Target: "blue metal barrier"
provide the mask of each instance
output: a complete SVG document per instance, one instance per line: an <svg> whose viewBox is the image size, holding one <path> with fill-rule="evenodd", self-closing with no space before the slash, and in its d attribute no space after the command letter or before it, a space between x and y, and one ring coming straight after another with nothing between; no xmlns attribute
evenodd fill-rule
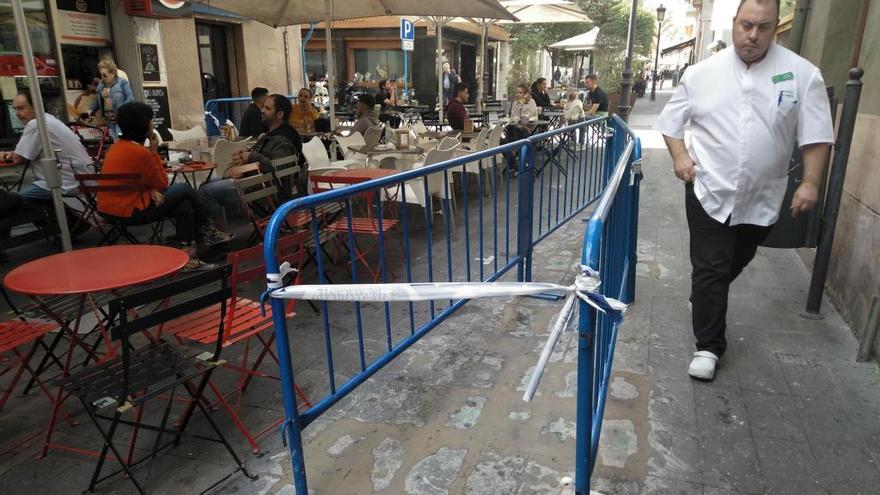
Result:
<svg viewBox="0 0 880 495"><path fill-rule="evenodd" d="M311 233L310 262L319 285L338 281L339 266L353 284L364 280L360 266L376 261L376 269L366 269L384 283L400 275L407 282L433 282L496 281L515 272L518 282L531 279L532 248L556 229L601 198L605 217L624 218L635 210L618 213L617 201L604 185L622 175L620 162L629 167L621 142L632 137L622 123L603 117L441 163L296 199L277 208L265 232L265 258L270 290L283 286L275 248L278 238L288 231L292 214L307 218ZM464 305L467 300L396 303L346 303L321 301L320 308L324 356L302 355L302 348L290 343L293 334L302 339L317 337L288 331L298 320L285 317L284 301L270 297L286 417L281 426L283 439L290 448L296 494L308 494L301 431L308 425ZM324 394L311 407L299 412L295 390L295 371L321 367L326 374L324 385L310 387L310 395ZM356 227L365 225L372 225L375 241L366 244ZM505 171L502 155L511 159L518 154L516 173ZM340 335L346 332L356 347L346 354ZM333 308L340 304L354 304L351 318ZM422 215L409 211L422 205ZM580 389L586 393L593 389L591 384ZM443 223L434 223L439 213ZM604 290L617 286L610 282Z"/></svg>
<svg viewBox="0 0 880 495"><path fill-rule="evenodd" d="M606 161L606 174L611 175L599 203L589 221L583 247L582 263L599 272L602 277L601 294L630 304L634 299L639 197L639 186L641 178L641 142L619 117L614 116L609 139L612 159ZM606 317L584 302L580 302L580 315L578 327L578 381L575 483L577 495L590 494L590 476L596 460L616 341L617 326Z"/></svg>

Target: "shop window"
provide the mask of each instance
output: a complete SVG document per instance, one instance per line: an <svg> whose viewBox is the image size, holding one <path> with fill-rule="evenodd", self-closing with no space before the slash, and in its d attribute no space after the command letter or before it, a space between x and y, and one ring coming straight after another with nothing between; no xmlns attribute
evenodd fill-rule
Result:
<svg viewBox="0 0 880 495"><path fill-rule="evenodd" d="M326 74L325 53L324 51L309 50L305 52L305 59L306 71L309 81L323 80Z"/></svg>
<svg viewBox="0 0 880 495"><path fill-rule="evenodd" d="M404 73L403 68L403 58L401 50L361 49L354 49L355 71L363 75L369 74L369 80L391 79L402 78Z"/></svg>
<svg viewBox="0 0 880 495"><path fill-rule="evenodd" d="M0 114L0 144L10 144L16 141L22 127L11 110L12 99L17 91L28 87L24 62L18 43L15 22L10 3L0 3L0 100L4 109ZM46 5L43 1L23 1L29 36L34 54L34 59L45 107L48 112L64 120L67 113L63 104L59 79L59 69L53 46L51 27L47 18Z"/></svg>

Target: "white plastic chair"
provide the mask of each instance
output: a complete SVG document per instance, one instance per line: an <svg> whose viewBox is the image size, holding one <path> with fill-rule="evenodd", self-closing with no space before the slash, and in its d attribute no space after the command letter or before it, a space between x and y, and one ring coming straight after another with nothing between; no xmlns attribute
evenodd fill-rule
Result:
<svg viewBox="0 0 880 495"><path fill-rule="evenodd" d="M169 129L174 142L181 142L190 140L194 140L198 141L202 139L207 140L207 135L204 129L200 126L196 126L187 130L181 130Z"/></svg>
<svg viewBox="0 0 880 495"><path fill-rule="evenodd" d="M364 136L364 142L370 147L376 147L380 142L382 136L383 130L382 125L379 125L368 128Z"/></svg>
<svg viewBox="0 0 880 495"><path fill-rule="evenodd" d="M212 152L213 156L213 160L217 166L214 172L214 176L218 178L223 178L227 169L232 162L233 156L236 151L246 149L254 143L250 139L232 142L224 139L221 139L216 142Z"/></svg>
<svg viewBox="0 0 880 495"><path fill-rule="evenodd" d="M432 215L438 213L442 215L444 212L443 208L434 212L431 198L437 198L442 203L446 196L447 187L444 183L444 175L441 171L427 176L428 188L428 197L425 196L424 185L425 179L421 178L408 181L403 184L407 203L417 204L425 208L431 208ZM453 151L449 150L432 149L427 152L424 162L414 164L413 169L431 165L452 159ZM448 181L449 199L453 202L453 206L450 210L450 225L454 219L454 198L452 184L452 172L447 171ZM397 201L403 201L404 194L400 193L397 197Z"/></svg>
<svg viewBox="0 0 880 495"><path fill-rule="evenodd" d="M327 167L342 168L351 168L360 167L364 164L362 160L348 160L330 161L327 151L322 141L317 138L313 138L303 145L303 152L308 164L310 172L315 169Z"/></svg>

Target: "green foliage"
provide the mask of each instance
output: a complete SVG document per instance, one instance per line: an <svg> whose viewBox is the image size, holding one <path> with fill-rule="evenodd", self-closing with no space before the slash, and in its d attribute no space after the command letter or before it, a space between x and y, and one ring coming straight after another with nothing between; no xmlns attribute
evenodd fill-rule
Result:
<svg viewBox="0 0 880 495"><path fill-rule="evenodd" d="M554 67L571 64L575 53L548 49L554 43L586 32L596 25L600 30L593 56L594 71L600 76L601 84L609 91L615 91L619 86L624 63L629 24L630 0L575 0L592 21L591 23L515 24L509 27L513 39L510 46L510 67L508 75L508 94L512 94L515 86L523 82L530 83L538 77L538 50L544 50L549 53ZM640 9L637 18L636 35L634 41L634 53L650 58L655 34L656 24L652 15Z"/></svg>
<svg viewBox="0 0 880 495"><path fill-rule="evenodd" d="M600 79L600 84L611 93L619 88L625 61L625 55L629 24L630 2L622 0L577 0L577 2L600 29L593 55L593 67ZM652 15L640 8L636 21L636 31L633 45L635 54L650 57L656 30L656 24Z"/></svg>

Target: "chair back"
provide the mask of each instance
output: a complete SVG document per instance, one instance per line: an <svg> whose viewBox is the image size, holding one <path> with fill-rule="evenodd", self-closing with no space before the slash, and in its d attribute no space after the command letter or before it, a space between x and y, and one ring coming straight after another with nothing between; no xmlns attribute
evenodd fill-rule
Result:
<svg viewBox="0 0 880 495"><path fill-rule="evenodd" d="M118 322L111 327L111 340L122 340L121 348L123 365L123 390L122 399L127 397L131 381L129 375L132 348L129 342L129 337L157 327L161 332L161 325L176 319L213 306L220 303L220 312L217 333L217 342L212 360L218 360L222 347L222 337L227 311L227 300L230 294L228 285L229 265L224 265L219 267L197 273L191 276L179 278L170 282L138 291L128 293L109 302L109 321ZM137 309L156 303L157 308L150 312ZM130 313L136 316L129 320Z"/></svg>
<svg viewBox="0 0 880 495"><path fill-rule="evenodd" d="M437 147L438 150L453 152L461 143L460 139L456 137L448 137L443 137Z"/></svg>
<svg viewBox="0 0 880 495"><path fill-rule="evenodd" d="M80 191L84 194L91 196L99 192L141 192L146 191L146 187L142 184L142 176L138 173L104 173L100 174L74 174L75 180L78 182Z"/></svg>
<svg viewBox="0 0 880 495"><path fill-rule="evenodd" d="M363 136L360 132L354 132L346 136L336 135L335 139L341 149L342 149L343 155L346 159L353 158L352 154L353 154L349 147L354 146L365 145L366 143Z"/></svg>
<svg viewBox="0 0 880 495"><path fill-rule="evenodd" d="M418 135L428 132L428 129L422 121L423 120L418 120L411 124L411 129Z"/></svg>
<svg viewBox="0 0 880 495"><path fill-rule="evenodd" d="M156 327L162 324L218 303L223 303L221 309L221 321L226 311L225 302L229 295L228 278L230 269L228 265L218 267L196 273L190 276L182 277L166 283L127 293L109 302L109 317L113 322L118 318L118 325L114 325L111 330L111 340L125 339L136 334ZM156 310L148 312L142 310L136 313L132 311L154 303L165 303ZM138 314L134 318L128 319L130 314Z"/></svg>
<svg viewBox="0 0 880 495"><path fill-rule="evenodd" d="M175 142L181 142L191 140L197 141L201 139L207 139L207 135L204 128L198 125L190 129L184 130L169 129L170 134Z"/></svg>
<svg viewBox="0 0 880 495"><path fill-rule="evenodd" d="M473 151L481 151L486 149L487 140L490 132L490 126L484 125L477 136L472 142L473 143L471 149Z"/></svg>
<svg viewBox="0 0 880 495"><path fill-rule="evenodd" d="M271 174L258 174L234 179L233 183L237 191L242 206L254 229L254 233L261 238L269 217L278 206L278 189L276 185L276 181Z"/></svg>
<svg viewBox="0 0 880 495"><path fill-rule="evenodd" d="M376 147L380 142L382 135L383 130L383 126L377 125L367 129L364 138L365 144L370 147Z"/></svg>
<svg viewBox="0 0 880 495"><path fill-rule="evenodd" d="M213 159L217 167L214 173L216 177L226 177L226 171L230 166L232 162L234 152L238 150L247 149L253 142L246 140L231 142L225 139L221 139L216 142L213 153Z"/></svg>
<svg viewBox="0 0 880 495"><path fill-rule="evenodd" d="M487 149L500 146L501 138L504 127L501 125L494 125L488 135Z"/></svg>
<svg viewBox="0 0 880 495"><path fill-rule="evenodd" d="M330 161L325 147L322 141L316 138L314 138L303 144L302 150L307 162L309 171L330 166Z"/></svg>
<svg viewBox="0 0 880 495"><path fill-rule="evenodd" d="M273 170L273 174L278 185L281 196L279 200L285 201L294 195L295 182L296 176L301 175L302 171L299 162L299 157L296 155L289 156L276 159L270 161ZM300 195L306 192L301 190Z"/></svg>
<svg viewBox="0 0 880 495"><path fill-rule="evenodd" d="M452 159L453 157L454 149L445 150L441 149L431 149L426 153L424 162L418 167L425 167ZM445 186L446 180L443 172L437 172L432 174L427 175L428 187L428 191L430 195L434 195L442 197L445 193ZM417 183L416 187L423 187L418 179L413 182ZM451 176L452 170L447 173Z"/></svg>

